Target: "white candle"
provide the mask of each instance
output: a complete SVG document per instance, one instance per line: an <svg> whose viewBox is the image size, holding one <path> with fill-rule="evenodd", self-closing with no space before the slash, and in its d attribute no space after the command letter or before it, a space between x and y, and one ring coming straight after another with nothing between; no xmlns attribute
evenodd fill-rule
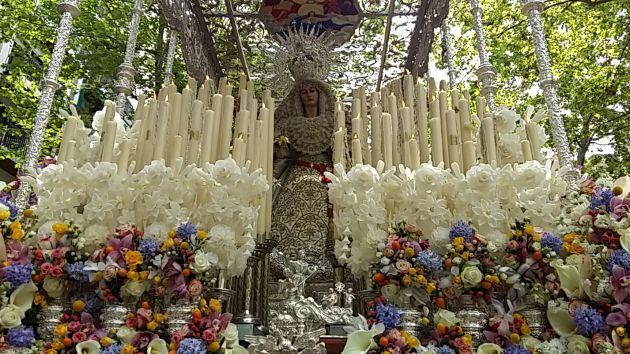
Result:
<svg viewBox="0 0 630 354"><path fill-rule="evenodd" d="M339 129L333 133L333 142L334 140L333 149L333 162L334 164L341 163L343 164L344 149L344 145L343 142L344 136L343 129Z"/></svg>
<svg viewBox="0 0 630 354"><path fill-rule="evenodd" d="M168 101L171 107L171 113L170 115L168 132L169 136L169 143L172 147L173 141L175 136L181 136L180 122L183 116L181 115L183 98L179 92L176 92L169 96L169 100Z"/></svg>
<svg viewBox="0 0 630 354"><path fill-rule="evenodd" d="M480 119L485 116L485 99L483 96L479 95L476 99L476 114Z"/></svg>
<svg viewBox="0 0 630 354"><path fill-rule="evenodd" d="M361 134L361 129L362 123L360 118L356 117L357 118L353 118L351 122L352 128L352 133L353 137L355 134L360 140Z"/></svg>
<svg viewBox="0 0 630 354"><path fill-rule="evenodd" d="M429 161L429 153L428 130L428 126L427 113L428 115L426 90L423 84L418 83L416 86L417 96L416 102L417 128L419 134L420 146L419 144L420 154L420 162L425 163Z"/></svg>
<svg viewBox="0 0 630 354"><path fill-rule="evenodd" d="M113 153L117 132L117 123L114 121L106 121L104 127L104 133L102 149L101 161L106 162L112 162L113 157Z"/></svg>
<svg viewBox="0 0 630 354"><path fill-rule="evenodd" d="M241 110L237 113L236 117L236 121L235 130L236 134L243 134L243 139L246 139L249 129L248 130L249 124L250 114L248 110Z"/></svg>
<svg viewBox="0 0 630 354"><path fill-rule="evenodd" d="M443 155L442 147L443 147L442 141L441 128L441 121L439 117L430 119L431 137L431 153L433 165L436 166L441 162L444 162Z"/></svg>
<svg viewBox="0 0 630 354"><path fill-rule="evenodd" d="M352 154L353 164L356 165L362 165L363 163L362 152L361 143L357 136L355 135L352 141Z"/></svg>
<svg viewBox="0 0 630 354"><path fill-rule="evenodd" d="M129 157L131 148L131 140L127 138L123 138L123 139L120 145L120 153L117 162L118 174L122 174L127 171L129 161Z"/></svg>
<svg viewBox="0 0 630 354"><path fill-rule="evenodd" d="M197 163L198 159L202 125L202 116L203 102L199 100L195 100L193 104L191 118L191 123L189 136L188 143L187 153L185 163L190 164Z"/></svg>
<svg viewBox="0 0 630 354"><path fill-rule="evenodd" d="M210 162L214 162L219 159L220 143L221 145L220 136L221 131L220 129L221 125L222 113L222 108L223 96L220 94L215 94L212 98L212 109L215 113L214 114L212 133L213 133L212 139L212 143L211 156Z"/></svg>
<svg viewBox="0 0 630 354"><path fill-rule="evenodd" d="M379 161L383 159L382 152L382 132L381 107L376 105L371 107L371 133L372 155L372 163L375 164Z"/></svg>
<svg viewBox="0 0 630 354"><path fill-rule="evenodd" d="M228 83L227 78L228 77L221 77L219 80L219 94L223 95L227 94L226 92L227 88L226 88ZM216 113L216 110L215 111Z"/></svg>
<svg viewBox="0 0 630 354"><path fill-rule="evenodd" d="M178 135L182 136L182 143L181 151L185 153L188 145L190 125L191 124L190 119L193 100L194 94L192 90L188 87L183 89L182 93L180 114L181 114L178 118ZM170 117L174 117L178 114L172 107Z"/></svg>
<svg viewBox="0 0 630 354"><path fill-rule="evenodd" d="M219 152L218 159L226 159L229 155L230 144L232 139L233 114L234 102L234 96L228 95L223 97L222 107L221 114L221 130L220 134L221 144Z"/></svg>
<svg viewBox="0 0 630 354"><path fill-rule="evenodd" d="M239 135L239 136L234 139L233 149L232 154L232 158L236 161L237 165L242 166L244 166L246 161L246 145L242 134Z"/></svg>
<svg viewBox="0 0 630 354"><path fill-rule="evenodd" d="M475 165L476 161L476 150L475 143L472 141L464 141L463 144L463 164L464 172L468 171L471 167Z"/></svg>
<svg viewBox="0 0 630 354"><path fill-rule="evenodd" d="M70 140L67 145L66 160L66 161L70 161L74 160L75 149L76 145L76 141L74 140Z"/></svg>
<svg viewBox="0 0 630 354"><path fill-rule="evenodd" d="M268 104L267 106L269 110L269 121L267 125L267 136L266 140L267 156L267 165L266 174L268 181L269 188L267 192L265 213L266 217L265 226L265 232L270 235L271 231L272 221L273 183L273 140L274 134L275 112L275 101L269 96Z"/></svg>
<svg viewBox="0 0 630 354"><path fill-rule="evenodd" d="M428 99L431 100L433 100L437 98L437 89L435 79L432 77L431 76L428 80L429 95ZM435 117L430 117L433 118Z"/></svg>
<svg viewBox="0 0 630 354"><path fill-rule="evenodd" d="M156 120L158 108L158 100L152 99L149 104L148 112L141 127L141 131L136 152L137 158L136 171L140 171L145 165L149 164L152 159L154 139L153 139L156 129Z"/></svg>
<svg viewBox="0 0 630 354"><path fill-rule="evenodd" d="M179 135L176 135L173 140L173 144L169 150L167 152L168 155L166 159L166 165L170 167L174 167L177 158L181 158L182 153L181 149L183 137Z"/></svg>
<svg viewBox="0 0 630 354"><path fill-rule="evenodd" d="M134 116L134 121L141 120L144 114L145 106L146 95L144 94L139 94L137 104Z"/></svg>
<svg viewBox="0 0 630 354"><path fill-rule="evenodd" d="M168 102L161 102L158 115L157 130L157 135L154 148L153 155L153 160L158 160L165 158L164 151L166 143L167 130L170 112L170 106Z"/></svg>
<svg viewBox="0 0 630 354"><path fill-rule="evenodd" d="M382 115L383 125L383 138L384 156L385 168L388 169L393 166L393 156L392 147L393 145L392 140L392 119L390 113L385 113Z"/></svg>
<svg viewBox="0 0 630 354"><path fill-rule="evenodd" d="M458 119L456 114L454 110L448 110L446 116L447 121L448 143L449 150L450 164L457 163L458 166L463 166L459 157L461 155L459 150L460 148L460 143L457 128L457 123Z"/></svg>
<svg viewBox="0 0 630 354"><path fill-rule="evenodd" d="M527 140L522 140L520 143L523 157L523 161L527 162L533 160L533 159L530 142Z"/></svg>
<svg viewBox="0 0 630 354"><path fill-rule="evenodd" d="M418 144L414 136L409 141L410 150L411 154L410 159L410 163L409 167L414 170L418 168L420 166L419 165Z"/></svg>
<svg viewBox="0 0 630 354"><path fill-rule="evenodd" d="M255 143L256 137L255 135L256 123L258 112L258 101L255 99L251 99L249 106L250 107L248 119L248 128L246 136L247 148L247 152L246 159L252 161L257 148ZM273 144L272 147L273 150Z"/></svg>
<svg viewBox="0 0 630 354"><path fill-rule="evenodd" d="M343 109L343 106L341 102L339 102L339 109L336 113L336 123L335 127L337 130L341 128L345 129L345 113Z"/></svg>
<svg viewBox="0 0 630 354"><path fill-rule="evenodd" d="M239 111L243 111L248 109L248 93L244 86L241 86L239 92Z"/></svg>
<svg viewBox="0 0 630 354"><path fill-rule="evenodd" d="M459 116L459 93L458 89L454 88L456 89L451 90L451 104L452 108L455 112L456 116L456 123L458 135L459 136L461 137L461 128L460 124L461 124Z"/></svg>
<svg viewBox="0 0 630 354"><path fill-rule="evenodd" d="M493 117L489 115L481 120L481 125L483 137L483 143L485 147L486 153L486 162L490 165L493 161L498 162L497 157L497 152L495 142Z"/></svg>
<svg viewBox="0 0 630 354"><path fill-rule="evenodd" d="M446 91L440 91L439 96L440 119L441 123L441 130L443 159L445 163L445 166L450 166L450 157L448 151L448 138L447 140L448 135L446 117L446 113L448 109L448 99Z"/></svg>
<svg viewBox="0 0 630 354"><path fill-rule="evenodd" d="M204 114L204 123L202 141L201 146L201 150L199 158L199 167L206 163L211 161L213 141L212 142L213 134L215 115L214 111L210 110L206 110Z"/></svg>
<svg viewBox="0 0 630 354"><path fill-rule="evenodd" d="M538 124L531 121L526 121L525 125L527 140L529 141L531 148L532 156L533 160L542 161L543 159L541 152L541 144L537 133L538 129Z"/></svg>
<svg viewBox="0 0 630 354"><path fill-rule="evenodd" d="M62 141L60 147L57 162L61 163L66 160L67 156L67 145L70 140L74 140L74 136L78 123L78 118L69 115L65 124L62 135Z"/></svg>
<svg viewBox="0 0 630 354"><path fill-rule="evenodd" d="M396 97L392 93L389 97L389 112L391 116L392 128L392 161L395 167L401 162L400 150L399 146L399 128L398 107Z"/></svg>

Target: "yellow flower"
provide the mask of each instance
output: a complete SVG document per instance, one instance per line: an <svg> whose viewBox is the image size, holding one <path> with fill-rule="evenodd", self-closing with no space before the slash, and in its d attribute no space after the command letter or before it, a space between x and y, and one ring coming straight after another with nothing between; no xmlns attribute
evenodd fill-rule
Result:
<svg viewBox="0 0 630 354"><path fill-rule="evenodd" d="M523 234L524 233L520 230L517 230L516 232L516 236L521 237Z"/></svg>
<svg viewBox="0 0 630 354"><path fill-rule="evenodd" d="M60 337L65 337L68 331L67 326L66 324L59 324L55 327L54 332L55 334Z"/></svg>
<svg viewBox="0 0 630 354"><path fill-rule="evenodd" d="M416 270L415 268L411 268L408 270L408 274L413 276L414 275L416 274Z"/></svg>
<svg viewBox="0 0 630 354"><path fill-rule="evenodd" d="M12 230L12 232L11 236L13 240L20 240L23 238L24 234L24 233L21 228L20 229L16 229Z"/></svg>
<svg viewBox="0 0 630 354"><path fill-rule="evenodd" d="M211 299L209 304L209 308L214 311L217 312L222 312L222 308L220 302L216 299Z"/></svg>
<svg viewBox="0 0 630 354"><path fill-rule="evenodd" d="M584 250L582 246L578 243L574 243L572 246L571 253L580 254L584 253Z"/></svg>
<svg viewBox="0 0 630 354"><path fill-rule="evenodd" d="M418 275L416 278L418 282L422 285L425 285L427 282L427 280L425 276L423 275Z"/></svg>
<svg viewBox="0 0 630 354"><path fill-rule="evenodd" d="M206 231L204 230L198 230L197 233L197 238L200 240L204 240L207 236L208 235Z"/></svg>
<svg viewBox="0 0 630 354"><path fill-rule="evenodd" d="M576 237L577 235L574 233L568 233L570 234L566 234L563 238L563 241L567 243L572 243Z"/></svg>
<svg viewBox="0 0 630 354"><path fill-rule="evenodd" d="M52 342L52 345L53 349L57 350L61 350L65 348L65 345L60 340L56 340Z"/></svg>
<svg viewBox="0 0 630 354"><path fill-rule="evenodd" d="M461 255L464 260L468 260L468 259L470 255L471 254L467 251L466 251L461 254L463 255Z"/></svg>
<svg viewBox="0 0 630 354"><path fill-rule="evenodd" d="M453 282L457 284L461 283L461 278L459 276L455 276L454 278L453 276Z"/></svg>
<svg viewBox="0 0 630 354"><path fill-rule="evenodd" d="M143 263L143 259L142 254L138 251L129 251L125 253L125 260L128 265L130 265L134 266Z"/></svg>
<svg viewBox="0 0 630 354"><path fill-rule="evenodd" d="M571 252L571 244L566 242L564 242L563 245L563 250L566 252Z"/></svg>
<svg viewBox="0 0 630 354"><path fill-rule="evenodd" d="M220 349L220 345L219 342L215 341L213 341L213 342L209 344L208 349L212 352L216 352Z"/></svg>
<svg viewBox="0 0 630 354"><path fill-rule="evenodd" d="M155 316L155 320L159 323L160 323L164 322L166 318L164 314L160 313L157 313Z"/></svg>
<svg viewBox="0 0 630 354"><path fill-rule="evenodd" d="M53 349L49 349L45 351L44 354L57 354L57 350Z"/></svg>
<svg viewBox="0 0 630 354"><path fill-rule="evenodd" d="M541 238L541 234L539 233L534 233L533 237L533 241L536 242L540 242Z"/></svg>
<svg viewBox="0 0 630 354"><path fill-rule="evenodd" d="M411 280L412 281L410 276L408 275L404 275L402 279L402 282L404 286L408 286L411 284Z"/></svg>
<svg viewBox="0 0 630 354"><path fill-rule="evenodd" d="M130 344L126 344L123 348L121 352L121 354L133 354L135 350L135 348Z"/></svg>
<svg viewBox="0 0 630 354"><path fill-rule="evenodd" d="M82 312L85 307L85 303L81 300L75 300L72 306L73 311L78 312Z"/></svg>
<svg viewBox="0 0 630 354"><path fill-rule="evenodd" d="M164 241L163 245L163 249L167 250L173 247L174 247L175 244L172 238L168 238Z"/></svg>
<svg viewBox="0 0 630 354"><path fill-rule="evenodd" d="M525 227L525 233L529 235L532 235L534 232L534 227L533 225L529 225Z"/></svg>
<svg viewBox="0 0 630 354"><path fill-rule="evenodd" d="M428 326L430 324L430 320L426 317L423 317L422 320L422 325L424 326Z"/></svg>
<svg viewBox="0 0 630 354"><path fill-rule="evenodd" d="M147 324L147 328L152 331L154 331L158 326L159 325L158 322L154 321L152 321Z"/></svg>
<svg viewBox="0 0 630 354"><path fill-rule="evenodd" d="M463 341L470 346L472 346L472 336L469 334L465 334L462 338Z"/></svg>
<svg viewBox="0 0 630 354"><path fill-rule="evenodd" d="M464 243L464 238L462 237L455 237L453 241L453 245L463 245Z"/></svg>
<svg viewBox="0 0 630 354"><path fill-rule="evenodd" d="M37 293L35 296L34 300L34 304L39 305L43 307L46 307L47 305L46 297L42 294L41 293Z"/></svg>
<svg viewBox="0 0 630 354"><path fill-rule="evenodd" d="M94 279L95 281L99 281L103 279L103 277L102 272L96 272L94 275Z"/></svg>
<svg viewBox="0 0 630 354"><path fill-rule="evenodd" d="M2 221L7 220L10 216L10 211L8 210L4 210L0 211L0 221Z"/></svg>
<svg viewBox="0 0 630 354"><path fill-rule="evenodd" d="M33 210L29 208L29 209L24 210L23 215L26 217L31 217L33 214Z"/></svg>
<svg viewBox="0 0 630 354"><path fill-rule="evenodd" d="M405 256L408 258L412 258L414 256L415 252L413 248L409 247L408 246L405 250Z"/></svg>
<svg viewBox="0 0 630 354"><path fill-rule="evenodd" d="M149 273L148 271L141 271L140 274L140 279L144 280L148 279Z"/></svg>
<svg viewBox="0 0 630 354"><path fill-rule="evenodd" d="M426 285L425 289L429 294L433 293L436 289L436 284L433 282L431 282Z"/></svg>
<svg viewBox="0 0 630 354"><path fill-rule="evenodd" d="M182 243L181 241L180 247L185 249L189 247L189 243L185 241L183 241Z"/></svg>
<svg viewBox="0 0 630 354"><path fill-rule="evenodd" d="M416 337L412 336L407 340L407 345L410 347L415 348L419 346L420 344L419 340Z"/></svg>
<svg viewBox="0 0 630 354"><path fill-rule="evenodd" d="M520 335L516 333L512 333L510 336L510 340L514 343L516 344L520 342Z"/></svg>
<svg viewBox="0 0 630 354"><path fill-rule="evenodd" d="M9 224L9 229L13 231L18 230L16 229L21 229L21 224L17 219Z"/></svg>
<svg viewBox="0 0 630 354"><path fill-rule="evenodd" d="M110 345L114 343L114 340L111 338L106 336L100 339L100 344L105 347Z"/></svg>
<svg viewBox="0 0 630 354"><path fill-rule="evenodd" d="M54 230L56 234L61 235L65 234L67 232L68 228L68 224L62 223L56 223L52 225L53 232Z"/></svg>
<svg viewBox="0 0 630 354"><path fill-rule="evenodd" d="M139 273L135 271L129 271L127 274L127 278L133 281L135 281L139 279Z"/></svg>
<svg viewBox="0 0 630 354"><path fill-rule="evenodd" d="M175 231L171 230L167 233L168 238L172 238L171 239L175 237L176 234Z"/></svg>
<svg viewBox="0 0 630 354"><path fill-rule="evenodd" d="M521 331L523 335L529 335L531 333L531 329L530 328L527 324L523 324L521 327Z"/></svg>

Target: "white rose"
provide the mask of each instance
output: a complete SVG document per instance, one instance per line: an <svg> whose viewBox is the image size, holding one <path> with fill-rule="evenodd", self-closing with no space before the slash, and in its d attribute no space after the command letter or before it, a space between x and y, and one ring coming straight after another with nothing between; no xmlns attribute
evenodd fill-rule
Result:
<svg viewBox="0 0 630 354"><path fill-rule="evenodd" d="M509 133L513 132L516 128L516 123L521 117L514 111L509 109L505 106L500 106L496 112L495 118L495 122L497 129L500 133Z"/></svg>
<svg viewBox="0 0 630 354"><path fill-rule="evenodd" d="M423 163L419 168L414 171L414 177L417 191L428 191L426 190L437 191L441 187L445 180L443 173L443 170L426 163Z"/></svg>
<svg viewBox="0 0 630 354"><path fill-rule="evenodd" d="M393 284L387 284L381 288L381 292L384 297L389 301L394 301L398 296L399 292L399 288L397 285Z"/></svg>
<svg viewBox="0 0 630 354"><path fill-rule="evenodd" d="M98 249L101 245L105 243L107 236L109 232L109 228L103 225L97 224L93 224L86 228L83 235L84 239L83 251L91 254Z"/></svg>
<svg viewBox="0 0 630 354"><path fill-rule="evenodd" d="M484 164L480 164L472 167L467 173L466 176L469 185L472 190L480 192L486 192L491 190L495 187L496 171L492 166Z"/></svg>
<svg viewBox="0 0 630 354"><path fill-rule="evenodd" d="M202 273L206 271L214 264L218 261L217 256L213 253L205 253L201 251L196 251L194 258L194 263L190 266L194 272L198 274Z"/></svg>
<svg viewBox="0 0 630 354"><path fill-rule="evenodd" d="M522 346L526 349L530 350L531 349L535 349L539 346L541 342L536 338L530 335L526 335L528 336L522 336L521 339L521 346Z"/></svg>
<svg viewBox="0 0 630 354"><path fill-rule="evenodd" d="M7 304L5 307L0 310L0 328L8 328L8 329L17 327L21 325L21 321L25 316L23 310L19 307L15 305L11 304Z"/></svg>
<svg viewBox="0 0 630 354"><path fill-rule="evenodd" d="M235 324L231 323L227 325L227 327L223 334L226 341L229 345L233 344L238 341L238 335L239 335L237 326Z"/></svg>
<svg viewBox="0 0 630 354"><path fill-rule="evenodd" d="M514 169L515 173L515 179L511 182L522 190L533 189L537 187L542 186L546 178L546 168L537 161L528 161L524 163L516 165Z"/></svg>
<svg viewBox="0 0 630 354"><path fill-rule="evenodd" d="M483 279L483 275L481 271L475 266L466 266L461 273L461 279L463 283L465 288L469 288L477 286Z"/></svg>
<svg viewBox="0 0 630 354"><path fill-rule="evenodd" d="M439 309L434 315L434 322L437 323L441 323L447 326L448 327L452 327L454 326L461 321L453 312L443 309Z"/></svg>
<svg viewBox="0 0 630 354"><path fill-rule="evenodd" d="M117 337L121 340L121 342L126 344L131 342L136 334L136 331L126 326L123 326L118 329L116 333Z"/></svg>
<svg viewBox="0 0 630 354"><path fill-rule="evenodd" d="M567 352L573 354L590 354L589 344L592 342L588 339L580 335L572 335L567 338L568 339Z"/></svg>
<svg viewBox="0 0 630 354"><path fill-rule="evenodd" d="M139 298L146 290L147 286L146 281L136 280L138 281L127 281L121 288L121 293L124 297Z"/></svg>
<svg viewBox="0 0 630 354"><path fill-rule="evenodd" d="M53 298L60 298L63 294L65 290L65 282L58 279L55 279L47 276L44 280L43 287L49 296Z"/></svg>
<svg viewBox="0 0 630 354"><path fill-rule="evenodd" d="M375 168L369 165L356 165L348 172L347 176L355 189L362 191L368 190L374 186L378 180L378 173Z"/></svg>

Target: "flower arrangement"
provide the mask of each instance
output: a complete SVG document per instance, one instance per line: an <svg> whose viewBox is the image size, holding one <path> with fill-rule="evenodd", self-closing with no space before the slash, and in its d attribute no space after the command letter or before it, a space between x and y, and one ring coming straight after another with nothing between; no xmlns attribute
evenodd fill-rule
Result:
<svg viewBox="0 0 630 354"><path fill-rule="evenodd" d="M220 302L215 299L208 300L200 299L198 308L193 311L192 320L174 333L171 338L170 349L178 354L193 353L214 353L219 351L222 347L234 345L238 340L238 334L235 325L229 323L233 315L227 313L223 313Z"/></svg>
<svg viewBox="0 0 630 354"><path fill-rule="evenodd" d="M466 354L472 354L472 337L464 332L460 324L461 320L452 312L444 309L440 309L434 313L433 320L434 327L431 331L429 336L423 339L423 344L428 345L437 353Z"/></svg>
<svg viewBox="0 0 630 354"><path fill-rule="evenodd" d="M105 336L106 332L98 327L92 315L87 311L85 302L79 298L72 303L72 308L63 312L60 319L60 323L54 328L54 339L44 345L44 354L58 354L73 353L76 346L89 340L98 341Z"/></svg>
<svg viewBox="0 0 630 354"><path fill-rule="evenodd" d="M508 349L509 347L519 346L523 338L530 338L531 331L524 317L519 313L506 313L501 315L496 315L491 318L490 317L488 329L484 331L484 336L488 342L497 344L502 348Z"/></svg>

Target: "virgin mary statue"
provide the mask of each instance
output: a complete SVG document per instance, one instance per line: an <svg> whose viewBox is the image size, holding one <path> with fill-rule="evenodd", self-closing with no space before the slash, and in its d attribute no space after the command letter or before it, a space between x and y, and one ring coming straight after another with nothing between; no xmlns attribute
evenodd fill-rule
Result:
<svg viewBox="0 0 630 354"><path fill-rule="evenodd" d="M272 235L278 242L277 248L287 258L298 258L299 251L304 251L306 261L318 267L318 271L310 280L310 285L307 289L318 290L317 283L329 285L332 280L332 264L327 250L329 227L331 213L324 176L324 171L332 171L332 158L331 141L334 125L334 97L328 85L321 81L310 78L297 80L287 96L276 111L275 131L276 139L274 154L274 176L277 180L273 202L272 225ZM272 262L272 271L276 279L282 276L280 264Z"/></svg>

